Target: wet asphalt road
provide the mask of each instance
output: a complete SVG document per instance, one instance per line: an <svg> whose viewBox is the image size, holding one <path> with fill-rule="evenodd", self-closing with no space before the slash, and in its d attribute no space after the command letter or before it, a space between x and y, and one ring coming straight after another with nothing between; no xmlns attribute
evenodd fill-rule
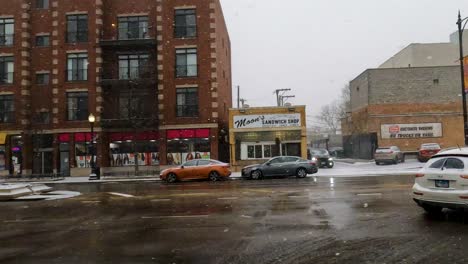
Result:
<svg viewBox="0 0 468 264"><path fill-rule="evenodd" d="M75 184L55 185L56 189L82 192L81 196L65 200L22 202L0 202L0 263L228 263L467 263L468 225L464 215L454 212L447 212L442 216L434 218L428 216L411 201L410 189L414 178L407 176L382 177L330 178L325 177L301 179L272 179L260 181L192 182L169 185L160 182L140 183Z"/></svg>

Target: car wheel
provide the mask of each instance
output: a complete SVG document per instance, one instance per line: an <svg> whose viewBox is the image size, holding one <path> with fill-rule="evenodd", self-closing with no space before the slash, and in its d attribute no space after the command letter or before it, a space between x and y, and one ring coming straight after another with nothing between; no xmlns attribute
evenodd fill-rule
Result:
<svg viewBox="0 0 468 264"><path fill-rule="evenodd" d="M376 165L380 165L381 163L377 161L375 163Z"/></svg>
<svg viewBox="0 0 468 264"><path fill-rule="evenodd" d="M307 176L307 172L306 169L302 168L299 168L296 172L296 176L299 178L305 178Z"/></svg>
<svg viewBox="0 0 468 264"><path fill-rule="evenodd" d="M405 161L405 156L403 154L401 162L404 163Z"/></svg>
<svg viewBox="0 0 468 264"><path fill-rule="evenodd" d="M422 206L425 211L430 215L436 215L441 214L443 208L441 207L429 205L424 205Z"/></svg>
<svg viewBox="0 0 468 264"><path fill-rule="evenodd" d="M259 170L254 170L256 171L252 171L251 174L251 179L256 180L260 180L262 177L262 172Z"/></svg>
<svg viewBox="0 0 468 264"><path fill-rule="evenodd" d="M174 183L178 180L176 174L174 173L169 173L166 179L167 182L170 183Z"/></svg>
<svg viewBox="0 0 468 264"><path fill-rule="evenodd" d="M331 169L332 168L334 167L334 164L330 165L327 165L327 167Z"/></svg>
<svg viewBox="0 0 468 264"><path fill-rule="evenodd" d="M398 164L398 158L397 157L393 160L393 164Z"/></svg>
<svg viewBox="0 0 468 264"><path fill-rule="evenodd" d="M209 173L209 180L214 182L219 180L219 173L215 171L213 171Z"/></svg>

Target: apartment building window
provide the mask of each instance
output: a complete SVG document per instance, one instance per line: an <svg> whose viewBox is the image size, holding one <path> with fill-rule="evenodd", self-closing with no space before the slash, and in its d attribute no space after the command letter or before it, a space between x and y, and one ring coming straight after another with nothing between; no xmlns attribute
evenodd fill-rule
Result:
<svg viewBox="0 0 468 264"><path fill-rule="evenodd" d="M14 79L14 58L11 56L6 56L4 57L0 57L0 84L12 84Z"/></svg>
<svg viewBox="0 0 468 264"><path fill-rule="evenodd" d="M195 9L182 9L178 10L175 10L175 24L174 28L175 32L175 37L178 38L191 38L196 37L197 33L196 13Z"/></svg>
<svg viewBox="0 0 468 264"><path fill-rule="evenodd" d="M87 42L88 40L88 15L68 15L67 18L67 41L68 43L72 43Z"/></svg>
<svg viewBox="0 0 468 264"><path fill-rule="evenodd" d="M49 73L39 73L37 74L36 75L36 84L41 85L48 85L49 83Z"/></svg>
<svg viewBox="0 0 468 264"><path fill-rule="evenodd" d="M176 52L176 77L195 77L198 75L197 62L197 49L177 49Z"/></svg>
<svg viewBox="0 0 468 264"><path fill-rule="evenodd" d="M0 19L0 46L12 46L14 42L14 19L10 18L3 18L5 19Z"/></svg>
<svg viewBox="0 0 468 264"><path fill-rule="evenodd" d="M86 81L88 78L88 57L87 53L74 53L72 54L68 54L67 61L67 80L70 81Z"/></svg>
<svg viewBox="0 0 468 264"><path fill-rule="evenodd" d="M177 103L176 107L177 117L197 117L198 115L198 89L196 88L178 88L176 93L177 93L176 97Z"/></svg>
<svg viewBox="0 0 468 264"><path fill-rule="evenodd" d="M49 7L49 0L36 0L36 8L39 9L48 9Z"/></svg>
<svg viewBox="0 0 468 264"><path fill-rule="evenodd" d="M150 70L148 66L149 54L137 54L135 55L119 55L119 79L121 80L138 79L148 77Z"/></svg>
<svg viewBox="0 0 468 264"><path fill-rule="evenodd" d="M46 35L42 35L40 36L36 36L36 46L39 47L46 47L50 45L50 36Z"/></svg>
<svg viewBox="0 0 468 264"><path fill-rule="evenodd" d="M68 92L67 95L67 119L70 121L78 121L87 120L88 118L88 93L86 92Z"/></svg>
<svg viewBox="0 0 468 264"><path fill-rule="evenodd" d="M119 37L118 35L119 40L137 39L141 39L148 38L148 17L144 16L138 16L134 17L119 17L118 22L118 27Z"/></svg>
<svg viewBox="0 0 468 264"><path fill-rule="evenodd" d="M0 95L0 123L14 123L15 121L15 114L14 99L13 95Z"/></svg>

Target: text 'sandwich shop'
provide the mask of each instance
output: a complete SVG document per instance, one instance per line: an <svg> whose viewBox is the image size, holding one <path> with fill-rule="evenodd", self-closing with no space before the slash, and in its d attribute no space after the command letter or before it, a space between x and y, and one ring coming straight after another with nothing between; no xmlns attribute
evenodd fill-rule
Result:
<svg viewBox="0 0 468 264"><path fill-rule="evenodd" d="M246 165L261 163L275 156L299 156L305 158L307 157L306 118L305 106L290 106L288 107L263 107L234 109L230 109L230 140L231 166L236 172Z"/></svg>

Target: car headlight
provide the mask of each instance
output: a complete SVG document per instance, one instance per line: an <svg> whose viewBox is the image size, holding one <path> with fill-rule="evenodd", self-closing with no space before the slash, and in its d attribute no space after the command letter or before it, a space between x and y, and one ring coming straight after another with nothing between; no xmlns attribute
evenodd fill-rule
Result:
<svg viewBox="0 0 468 264"><path fill-rule="evenodd" d="M333 158L329 158L328 161L333 161Z"/></svg>
<svg viewBox="0 0 468 264"><path fill-rule="evenodd" d="M318 158L314 157L313 156L312 161L317 161L317 159Z"/></svg>

